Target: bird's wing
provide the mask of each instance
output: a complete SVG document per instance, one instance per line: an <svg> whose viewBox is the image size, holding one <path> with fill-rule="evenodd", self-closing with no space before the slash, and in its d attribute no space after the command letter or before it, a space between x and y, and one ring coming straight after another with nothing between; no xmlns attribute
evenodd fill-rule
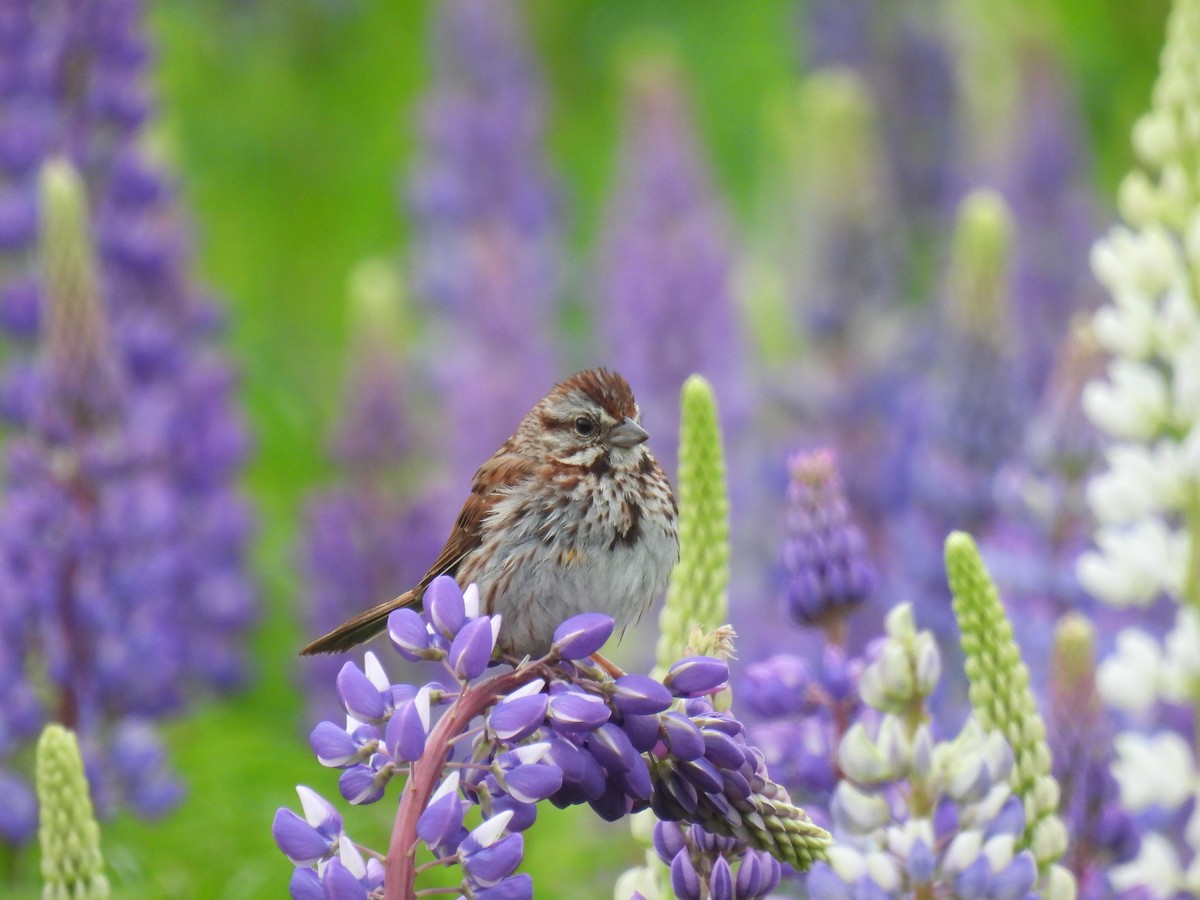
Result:
<svg viewBox="0 0 1200 900"><path fill-rule="evenodd" d="M497 502L533 473L536 465L532 459L510 453L507 445L477 470L473 480L472 490L460 511L455 526L441 551L413 592L419 598L431 581L442 574L456 575L461 562L482 543L485 521Z"/></svg>

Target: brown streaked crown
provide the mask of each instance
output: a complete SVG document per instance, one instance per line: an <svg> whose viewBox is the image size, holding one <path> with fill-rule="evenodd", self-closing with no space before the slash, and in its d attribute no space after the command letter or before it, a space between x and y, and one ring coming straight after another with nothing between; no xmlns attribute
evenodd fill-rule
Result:
<svg viewBox="0 0 1200 900"><path fill-rule="evenodd" d="M578 372L556 386L555 391L567 392L573 390L580 390L597 403L618 423L626 417L637 420L639 416L638 407L629 384L620 374L605 368L593 368Z"/></svg>

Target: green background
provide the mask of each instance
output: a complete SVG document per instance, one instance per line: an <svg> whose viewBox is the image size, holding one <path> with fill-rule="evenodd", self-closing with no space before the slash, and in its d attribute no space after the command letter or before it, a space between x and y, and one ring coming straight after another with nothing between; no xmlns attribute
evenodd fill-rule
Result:
<svg viewBox="0 0 1200 900"><path fill-rule="evenodd" d="M292 682L295 649L300 643L293 543L303 494L330 476L320 451L336 399L344 352L346 273L367 255L402 257L406 227L397 197L415 139L410 112L428 80L428 3L378 0L302 0L295 2L199 0L151 5L149 25L158 53L155 80L162 111L154 139L179 176L195 224L199 275L226 300L230 313L230 347L244 375L244 403L259 445L246 485L260 509L261 530L255 560L263 587L263 621L254 639L257 679L250 692L167 727L176 762L189 784L189 799L170 819L146 824L125 816L105 825L104 843L117 897L282 897L291 868L270 839L270 820L279 805L298 806L292 786L304 782L335 798L336 772L318 766L298 725L301 699ZM569 189L570 301L579 302L614 163L619 109L615 63L624 45L649 31L672 42L691 81L698 123L718 180L737 218L748 219L759 156L761 101L796 82L799 56L798 4L781 0L648 0L626 3L579 0L537 0L529 5L531 31L549 83L551 154ZM1053 34L1082 99L1100 197L1109 198L1130 160L1127 137L1133 118L1146 106L1167 7L1165 0L1026 0ZM527 863L541 897L609 897L616 870L639 859L626 825L606 826L584 810L546 810L527 838ZM352 835L362 843L383 848L389 824L387 801L347 817ZM18 896L36 896L36 856L31 852L13 862Z"/></svg>

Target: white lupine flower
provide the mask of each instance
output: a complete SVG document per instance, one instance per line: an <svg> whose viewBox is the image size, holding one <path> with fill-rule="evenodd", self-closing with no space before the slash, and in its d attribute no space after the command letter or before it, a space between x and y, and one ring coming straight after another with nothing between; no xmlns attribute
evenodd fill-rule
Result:
<svg viewBox="0 0 1200 900"><path fill-rule="evenodd" d="M1163 698L1180 703L1192 703L1196 695L1196 689L1200 682L1200 613L1190 608L1181 608L1177 616L1175 626L1165 641L1166 653L1161 665L1160 676Z"/></svg>
<svg viewBox="0 0 1200 900"><path fill-rule="evenodd" d="M1168 840L1160 834L1148 833L1142 839L1138 856L1131 862L1112 868L1109 873L1111 885L1118 892L1141 888L1147 889L1155 900L1168 900L1176 895L1182 879L1182 872L1178 856Z"/></svg>
<svg viewBox="0 0 1200 900"><path fill-rule="evenodd" d="M1143 444L1119 444L1109 448L1106 454L1107 469L1090 480L1087 486L1087 498L1092 511L1101 522L1114 524L1130 522L1149 515L1177 493L1180 480L1178 470L1179 466L1174 457L1178 456L1173 445L1165 442L1153 450Z"/></svg>
<svg viewBox="0 0 1200 900"><path fill-rule="evenodd" d="M1094 424L1116 438L1134 440L1153 440L1169 417L1170 407L1168 386L1161 372L1148 364L1125 359L1116 359L1109 365L1109 381L1092 381L1086 386L1082 396L1083 408Z"/></svg>
<svg viewBox="0 0 1200 900"><path fill-rule="evenodd" d="M1118 634L1115 652L1103 661L1098 669L1096 678L1098 691L1108 705L1125 712L1138 713L1147 711L1157 702L1160 677L1160 664L1161 648L1154 638L1139 629L1129 628Z"/></svg>
<svg viewBox="0 0 1200 900"><path fill-rule="evenodd" d="M1083 552L1077 565L1077 576L1082 587L1094 596L1114 606L1146 605L1178 581L1169 570L1177 558L1175 537L1164 521L1156 517L1149 517L1123 527L1102 527L1096 534L1097 549Z"/></svg>
<svg viewBox="0 0 1200 900"><path fill-rule="evenodd" d="M1156 805L1170 811L1176 809L1194 795L1196 782L1192 752L1186 741L1175 732L1161 732L1149 736L1125 731L1115 737L1114 744L1117 758L1112 767L1113 774L1119 784L1122 804L1132 811L1140 811Z"/></svg>
<svg viewBox="0 0 1200 900"><path fill-rule="evenodd" d="M1154 349L1156 338L1156 322L1152 306L1140 291L1131 302L1118 302L1112 306L1107 306L1098 311L1093 320L1093 332L1101 347L1113 354L1134 359L1141 359L1150 355Z"/></svg>

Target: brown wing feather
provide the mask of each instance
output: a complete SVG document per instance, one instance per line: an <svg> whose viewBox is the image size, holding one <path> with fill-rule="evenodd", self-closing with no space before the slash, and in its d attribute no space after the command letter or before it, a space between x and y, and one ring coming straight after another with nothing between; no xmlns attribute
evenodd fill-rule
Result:
<svg viewBox="0 0 1200 900"><path fill-rule="evenodd" d="M459 513L455 526L439 554L415 588L354 616L334 630L309 644L301 650L301 655L343 652L369 639L383 630L391 611L407 606L419 607L422 595L432 580L442 574L456 575L462 560L481 543L484 522L493 505L506 490L519 483L533 471L533 461L512 454L510 443L506 444L478 470L473 480L472 490Z"/></svg>

